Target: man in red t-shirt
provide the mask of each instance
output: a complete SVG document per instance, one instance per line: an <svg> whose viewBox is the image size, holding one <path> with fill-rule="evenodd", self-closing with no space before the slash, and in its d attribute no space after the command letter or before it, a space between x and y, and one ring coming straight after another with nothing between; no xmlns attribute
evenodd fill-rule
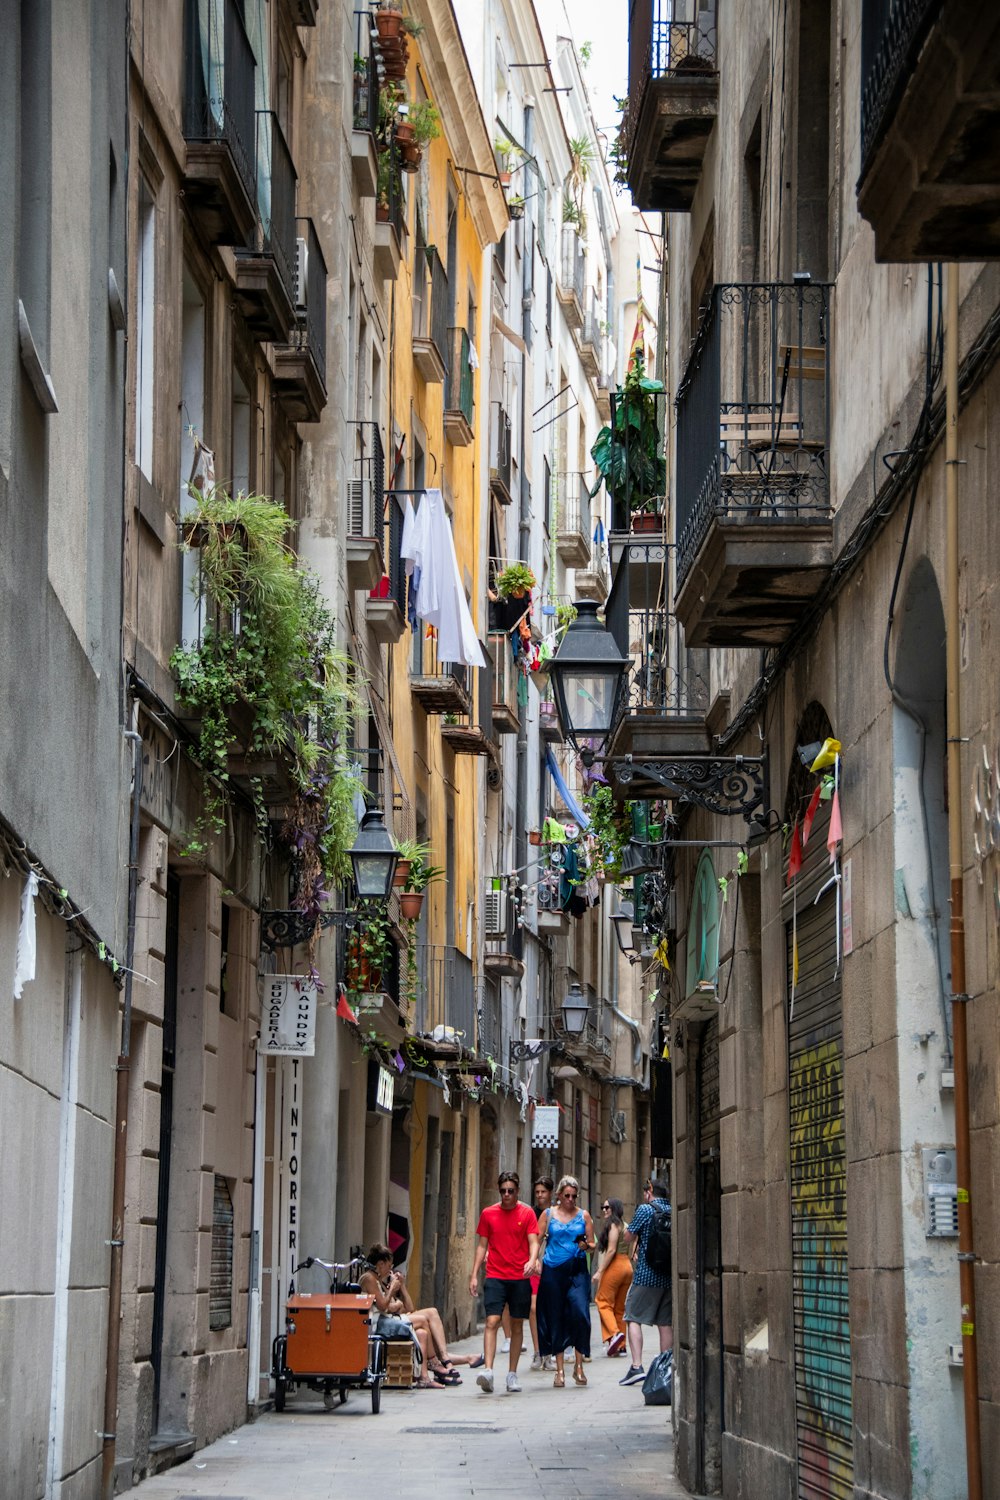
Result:
<svg viewBox="0 0 1000 1500"><path fill-rule="evenodd" d="M512 1172L503 1172L498 1179L500 1202L483 1210L477 1227L478 1243L469 1285L472 1298L478 1297L479 1274L485 1260L487 1267L483 1300L487 1317L484 1338L485 1365L476 1382L484 1392L492 1393L494 1389L493 1363L496 1350L497 1332L505 1307L510 1315L509 1371L506 1381L507 1393L518 1393L521 1389L516 1372L523 1336L523 1320L530 1314L531 1288L528 1271L536 1256L538 1245L537 1220L531 1208L518 1200L519 1176Z"/></svg>

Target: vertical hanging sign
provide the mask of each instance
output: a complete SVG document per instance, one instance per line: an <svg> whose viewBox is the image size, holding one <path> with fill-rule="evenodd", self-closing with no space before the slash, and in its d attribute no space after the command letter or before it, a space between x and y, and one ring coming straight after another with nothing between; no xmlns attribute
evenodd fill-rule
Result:
<svg viewBox="0 0 1000 1500"><path fill-rule="evenodd" d="M282 1196L282 1248L286 1255L290 1274L294 1271L298 1257L298 1214L300 1175L300 1099L302 1080L301 1065L297 1057L286 1064L282 1100L282 1149L281 1153L283 1169Z"/></svg>
<svg viewBox="0 0 1000 1500"><path fill-rule="evenodd" d="M261 1028L258 1043L259 1052L266 1055L287 1056L313 1056L315 1052L315 1037L317 994L316 985L301 976L291 975L271 975L265 979Z"/></svg>

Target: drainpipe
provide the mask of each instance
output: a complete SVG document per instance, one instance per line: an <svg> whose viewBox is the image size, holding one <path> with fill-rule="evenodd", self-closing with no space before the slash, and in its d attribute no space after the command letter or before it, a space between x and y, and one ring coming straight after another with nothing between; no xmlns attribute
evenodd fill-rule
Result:
<svg viewBox="0 0 1000 1500"><path fill-rule="evenodd" d="M634 1042L633 1053L633 1067L638 1070L642 1063L642 1054L643 1050L641 1030L638 1022L619 1008L616 1004L609 1002L612 1013L626 1025L632 1033ZM643 1070L642 1083L645 1087L645 1070Z"/></svg>
<svg viewBox="0 0 1000 1500"><path fill-rule="evenodd" d="M960 691L960 660L958 459L959 265L949 264L946 271L946 302L944 342L946 413L945 447L946 517L946 598L947 766L951 916L950 923L959 1241L959 1258L968 1500L982 1500L981 1460L975 1301L967 1031L967 1010L963 869L961 757L962 731Z"/></svg>
<svg viewBox="0 0 1000 1500"><path fill-rule="evenodd" d="M132 1002L138 875L138 854L143 767L141 734L134 730L125 730L124 737L132 742L134 755L128 877L127 931L123 1012L121 1030L121 1048L116 1067L115 1135L106 1368L103 1433L101 1495L103 1500L113 1500L117 1428L125 1201Z"/></svg>
<svg viewBox="0 0 1000 1500"><path fill-rule="evenodd" d="M526 461L531 404L527 387L529 371L528 354L532 344L533 256L524 254L522 261L521 333L524 347L521 352L521 388L520 435L518 556L522 561L529 562L531 521L531 506ZM516 743L514 862L516 870L523 871L527 861L527 834L528 820L527 803L528 781L527 773L528 749L527 730L523 715L519 714L519 724ZM523 115L523 140L526 154L529 158L533 152L533 107L525 104Z"/></svg>

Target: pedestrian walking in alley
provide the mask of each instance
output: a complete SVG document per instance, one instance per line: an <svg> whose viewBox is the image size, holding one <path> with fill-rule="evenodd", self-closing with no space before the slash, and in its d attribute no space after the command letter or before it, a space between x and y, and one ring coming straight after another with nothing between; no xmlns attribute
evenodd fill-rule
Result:
<svg viewBox="0 0 1000 1500"><path fill-rule="evenodd" d="M478 1242L469 1287L472 1298L478 1297L480 1271L486 1261L484 1292L486 1323L484 1339L485 1365L476 1381L483 1392L492 1393L494 1386L493 1364L496 1352L497 1333L505 1307L509 1312L511 1326L507 1393L518 1393L521 1389L516 1373L523 1340L523 1322L530 1314L531 1286L528 1276L538 1258L538 1229L536 1217L531 1208L518 1200L519 1176L512 1172L503 1172L498 1179L500 1202L483 1209L477 1228Z"/></svg>
<svg viewBox="0 0 1000 1500"><path fill-rule="evenodd" d="M540 1281L540 1275L532 1275L530 1279L532 1289L530 1322L533 1350L531 1370L551 1369L553 1365L552 1357L546 1358L541 1355L537 1322L537 1300ZM554 1183L552 1177L540 1177L533 1183L534 1204L536 1216L540 1217L551 1205Z"/></svg>
<svg viewBox="0 0 1000 1500"><path fill-rule="evenodd" d="M632 1262L624 1247L624 1206L621 1200L612 1198L602 1202L602 1226L597 1236L598 1259L592 1278L596 1288L596 1304L600 1315L602 1330L608 1356L613 1357L624 1352L626 1337L624 1312L627 1294L633 1279Z"/></svg>
<svg viewBox="0 0 1000 1500"><path fill-rule="evenodd" d="M576 1177L564 1176L558 1184L553 1204L543 1213L539 1222L539 1242L544 1248L537 1307L540 1349L543 1356L554 1355L556 1363L554 1387L565 1387L564 1361L565 1351L572 1347L575 1352L573 1379L578 1386L588 1384L582 1361L590 1355L591 1323L589 1301L590 1287L586 1251L594 1249L593 1226L590 1214L578 1208L579 1186Z"/></svg>
<svg viewBox="0 0 1000 1500"><path fill-rule="evenodd" d="M672 1348L671 1219L666 1186L659 1179L646 1183L643 1198L626 1229L627 1238L636 1245L632 1283L626 1299L624 1314L631 1363L619 1385L641 1384L645 1376L643 1364L643 1326L654 1326L658 1329L660 1353Z"/></svg>

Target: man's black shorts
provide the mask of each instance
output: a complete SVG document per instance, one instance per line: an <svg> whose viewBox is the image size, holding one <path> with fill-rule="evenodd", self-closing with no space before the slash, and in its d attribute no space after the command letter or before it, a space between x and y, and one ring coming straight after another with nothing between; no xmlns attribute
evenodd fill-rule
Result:
<svg viewBox="0 0 1000 1500"><path fill-rule="evenodd" d="M487 1277L484 1284L484 1299L486 1316L501 1316L506 1305L512 1318L523 1319L529 1317L531 1304L531 1284L528 1278L505 1280L497 1278Z"/></svg>

